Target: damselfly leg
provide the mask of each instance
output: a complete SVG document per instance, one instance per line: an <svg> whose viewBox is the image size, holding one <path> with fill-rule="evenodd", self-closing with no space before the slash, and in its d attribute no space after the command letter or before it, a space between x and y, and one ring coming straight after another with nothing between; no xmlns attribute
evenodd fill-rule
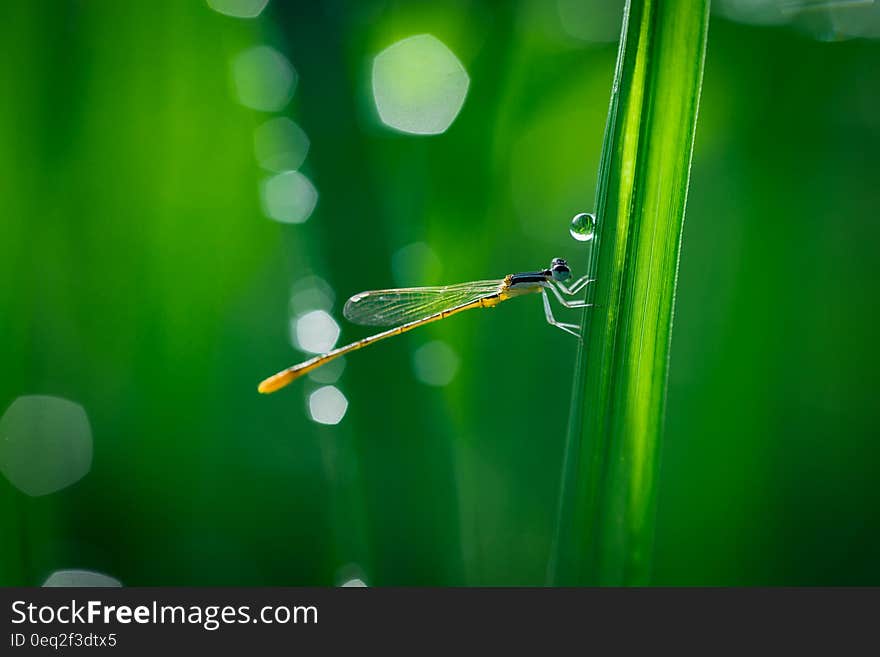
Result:
<svg viewBox="0 0 880 657"><path fill-rule="evenodd" d="M547 295L546 291L542 291L542 296L544 307L546 320L550 325L555 326L568 333L580 339L579 333L577 332L581 327L577 324L565 323L559 322L554 318L548 295Z"/></svg>
<svg viewBox="0 0 880 657"><path fill-rule="evenodd" d="M563 282L556 280L553 281L558 290L567 295L572 296L576 294L584 288L590 283L594 282L595 279L590 279L588 275L585 275L572 283L571 286L566 286Z"/></svg>
<svg viewBox="0 0 880 657"><path fill-rule="evenodd" d="M593 306L584 300L569 300L562 297L563 293L570 296L576 294L594 280L584 276L574 282L570 287L559 281L554 280L547 285L557 299L565 308L574 309ZM542 293L546 319L548 323L576 336L580 339L580 325L576 324L558 322L553 316L551 307L548 296L545 289Z"/></svg>

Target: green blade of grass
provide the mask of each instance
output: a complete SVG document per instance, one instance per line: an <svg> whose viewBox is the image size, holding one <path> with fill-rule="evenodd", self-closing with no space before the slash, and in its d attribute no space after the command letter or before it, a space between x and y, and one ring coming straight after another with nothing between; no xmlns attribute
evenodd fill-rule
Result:
<svg viewBox="0 0 880 657"><path fill-rule="evenodd" d="M705 54L709 0L630 0L625 11L596 193L597 228L589 270L596 282L590 286L594 308L588 309L576 369L555 543L548 571L550 583L620 585L648 583L655 511L659 452L678 261Z"/></svg>

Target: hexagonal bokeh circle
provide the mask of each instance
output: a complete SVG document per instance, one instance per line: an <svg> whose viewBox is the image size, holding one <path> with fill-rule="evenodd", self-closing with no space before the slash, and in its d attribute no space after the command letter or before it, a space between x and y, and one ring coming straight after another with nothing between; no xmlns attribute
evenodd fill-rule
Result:
<svg viewBox="0 0 880 657"><path fill-rule="evenodd" d="M31 496L41 496L60 490L78 481L90 470L92 461L92 434L89 420L83 407L71 401L53 396L31 395L16 398L0 419L0 471L18 489Z"/></svg>
<svg viewBox="0 0 880 657"><path fill-rule="evenodd" d="M382 122L394 129L410 134L433 135L445 132L459 114L467 94L469 83L469 76L455 54L442 42L429 33L406 38L388 47L374 58L372 74L372 87L375 104Z"/></svg>
<svg viewBox="0 0 880 657"><path fill-rule="evenodd" d="M46 587L122 587L121 582L117 579L101 573L85 570L60 570L52 573L41 586Z"/></svg>

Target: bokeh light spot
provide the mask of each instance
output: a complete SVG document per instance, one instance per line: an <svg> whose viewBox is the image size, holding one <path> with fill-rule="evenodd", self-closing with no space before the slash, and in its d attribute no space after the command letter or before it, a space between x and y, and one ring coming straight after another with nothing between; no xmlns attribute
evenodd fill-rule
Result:
<svg viewBox="0 0 880 657"><path fill-rule="evenodd" d="M78 481L90 471L92 460L92 433L88 418L82 406L63 398L36 395L19 397L13 402L0 420L0 470L15 487L31 496L45 495L62 489Z"/></svg>
<svg viewBox="0 0 880 657"><path fill-rule="evenodd" d="M619 38L621 29L624 0L557 0L557 8L564 31L571 36L582 41L601 43L607 43L616 42Z"/></svg>
<svg viewBox="0 0 880 657"><path fill-rule="evenodd" d="M317 383L326 384L336 383L344 372L346 365L346 361L345 357L339 357L308 373L308 378Z"/></svg>
<svg viewBox="0 0 880 657"><path fill-rule="evenodd" d="M712 11L724 17L734 21L757 25L781 25L789 22L793 14L793 10L797 8L799 3L795 0L716 0L712 5Z"/></svg>
<svg viewBox="0 0 880 657"><path fill-rule="evenodd" d="M316 422L327 425L336 425L343 419L348 407L348 401L344 394L334 386L325 386L315 390L309 397L308 404L311 418Z"/></svg>
<svg viewBox="0 0 880 657"><path fill-rule="evenodd" d="M361 579L357 578L353 578L344 582L339 586L344 587L367 587L367 584Z"/></svg>
<svg viewBox="0 0 880 657"><path fill-rule="evenodd" d="M284 117L278 117L267 121L255 130L255 155L260 166L270 171L278 172L298 169L305 160L310 146L310 142L306 134L298 125L288 118Z"/></svg>
<svg viewBox="0 0 880 657"><path fill-rule="evenodd" d="M440 260L432 249L425 242L416 242L403 247L392 255L392 274L397 285L404 286L424 285L429 283L432 276L436 277L440 274L441 264Z"/></svg>
<svg viewBox="0 0 880 657"><path fill-rule="evenodd" d="M293 335L295 346L304 351L317 354L326 352L333 348L340 335L340 328L336 321L326 312L322 310L315 310L304 314L292 320Z"/></svg>
<svg viewBox="0 0 880 657"><path fill-rule="evenodd" d="M254 18L260 15L268 3L268 0L207 0L208 6L219 13L236 18Z"/></svg>
<svg viewBox="0 0 880 657"><path fill-rule="evenodd" d="M366 576L362 568L356 563L348 563L338 569L334 579L337 587L366 587Z"/></svg>
<svg viewBox="0 0 880 657"><path fill-rule="evenodd" d="M840 34L853 37L874 38L880 38L880 1L875 0L874 2L864 2L858 5L849 5L831 6L827 9L831 15L831 21L836 31Z"/></svg>
<svg viewBox="0 0 880 657"><path fill-rule="evenodd" d="M46 587L121 587L122 585L120 581L110 576L95 572L86 570L60 570L52 573L41 586Z"/></svg>
<svg viewBox="0 0 880 657"><path fill-rule="evenodd" d="M824 2L813 0L715 0L712 4L713 13L734 21L755 25L774 26L789 25L796 30L820 41L839 41L856 37L875 38L880 37L880 3L870 0L831 0Z"/></svg>
<svg viewBox="0 0 880 657"><path fill-rule="evenodd" d="M289 307L291 314L302 314L310 310L323 310L328 312L332 309L335 299L334 289L323 279L317 276L311 275L303 278L294 283L291 287Z"/></svg>
<svg viewBox="0 0 880 657"><path fill-rule="evenodd" d="M441 341L434 341L421 346L414 354L413 362L416 379L425 384L432 386L444 386L449 384L455 376L459 367L459 359L456 353L445 343Z"/></svg>
<svg viewBox="0 0 880 657"><path fill-rule="evenodd" d="M249 49L236 56L232 64L232 72L234 84L239 101L243 106L262 111L278 111L284 108L293 96L297 81L297 73L286 57L272 47L261 45Z"/></svg>
<svg viewBox="0 0 880 657"><path fill-rule="evenodd" d="M264 213L272 219L280 222L297 224L305 222L311 215L317 203L318 193L311 181L302 174L296 171L288 171L272 177L265 181L262 190L262 200Z"/></svg>
<svg viewBox="0 0 880 657"><path fill-rule="evenodd" d="M432 35L424 34L410 37L391 45L374 58L372 74L372 86L375 103L382 122L393 128L406 133L427 135L444 133L456 118L465 100L469 84L469 77L461 63L448 47Z"/></svg>

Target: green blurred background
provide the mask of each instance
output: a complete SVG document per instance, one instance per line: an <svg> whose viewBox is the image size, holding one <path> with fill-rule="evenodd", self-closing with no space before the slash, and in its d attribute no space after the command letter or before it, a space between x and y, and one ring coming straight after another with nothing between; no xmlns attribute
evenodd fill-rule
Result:
<svg viewBox="0 0 880 657"><path fill-rule="evenodd" d="M591 207L616 49L617 20L589 2L271 1L256 19L226 16L202 0L123 3L106 0L12 0L0 28L5 103L0 104L0 414L24 395L50 395L82 405L94 450L88 473L54 493L32 496L0 478L0 585L40 585L53 570L83 569L106 573L128 585L335 585L357 576L371 585L542 584L553 530L576 341L546 325L537 298L460 316L350 356L335 386L349 402L342 421L330 427L311 420L308 397L324 384L306 379L268 398L255 393L258 380L307 356L291 344L291 296L319 276L332 289L341 345L370 332L342 320L344 298L362 289L490 278L541 267L561 255L582 271L590 248L567 234L570 216ZM818 11L795 25L743 24L723 1L712 20L679 277L660 488L654 583L669 585L880 585L880 550L875 339L880 149L880 41L847 37ZM409 135L383 127L374 105L370 72L374 56L401 38L431 33L453 51L471 78L466 101L450 130L435 136ZM260 198L268 173L254 159L254 130L278 115L293 119L310 138L302 171L320 195L308 222L293 225L268 219ZM299 76L292 100L271 112L243 107L232 64L241 52L267 43L291 63ZM432 354L448 385L427 385L416 354Z"/></svg>

